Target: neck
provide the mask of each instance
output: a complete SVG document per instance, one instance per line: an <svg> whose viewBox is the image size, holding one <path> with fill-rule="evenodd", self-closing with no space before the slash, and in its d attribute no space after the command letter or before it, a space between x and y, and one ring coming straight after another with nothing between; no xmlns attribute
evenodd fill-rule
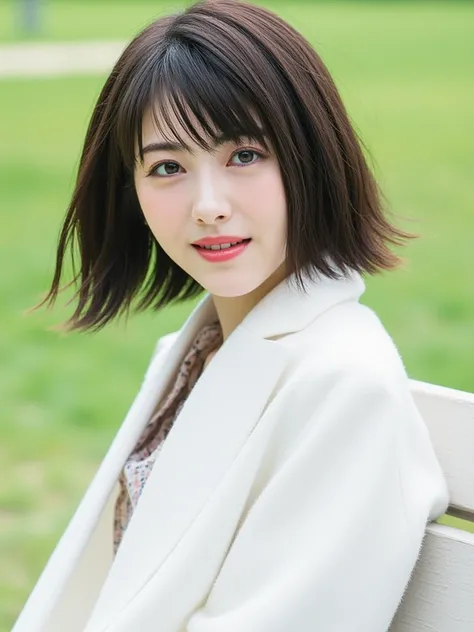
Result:
<svg viewBox="0 0 474 632"><path fill-rule="evenodd" d="M224 297L213 295L212 298L223 333L224 342L244 319L247 315L259 302L262 298L287 277L283 264L263 283L250 293L241 296L233 297Z"/></svg>

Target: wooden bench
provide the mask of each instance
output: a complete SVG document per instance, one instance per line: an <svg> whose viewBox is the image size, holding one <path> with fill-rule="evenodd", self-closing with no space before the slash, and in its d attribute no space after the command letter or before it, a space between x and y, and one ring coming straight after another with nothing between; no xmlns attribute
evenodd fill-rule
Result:
<svg viewBox="0 0 474 632"><path fill-rule="evenodd" d="M412 380L412 391L418 407L427 425L437 454L447 480L450 492L450 507L447 513L451 516L461 519L456 527L435 522L428 524L426 536L420 557L404 597L390 628L390 632L474 632L474 534L462 527L468 527L474 530L474 395L467 393Z"/></svg>

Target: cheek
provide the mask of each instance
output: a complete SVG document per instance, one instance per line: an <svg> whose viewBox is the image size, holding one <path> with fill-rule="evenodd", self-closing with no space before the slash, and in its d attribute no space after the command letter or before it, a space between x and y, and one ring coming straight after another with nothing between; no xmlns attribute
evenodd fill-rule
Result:
<svg viewBox="0 0 474 632"><path fill-rule="evenodd" d="M254 191L254 206L258 215L259 220L266 224L270 223L274 228L278 227L281 231L285 231L287 220L287 211L286 198L283 183L278 169L274 168L266 173L264 178L261 179L258 192ZM258 201L256 206L255 201Z"/></svg>
<svg viewBox="0 0 474 632"><path fill-rule="evenodd" d="M144 216L148 225L159 242L169 241L171 237L181 231L185 220L183 211L185 207L183 202L180 203L179 196L174 192L170 190L159 190L155 187L146 183L141 183L136 186L137 196Z"/></svg>

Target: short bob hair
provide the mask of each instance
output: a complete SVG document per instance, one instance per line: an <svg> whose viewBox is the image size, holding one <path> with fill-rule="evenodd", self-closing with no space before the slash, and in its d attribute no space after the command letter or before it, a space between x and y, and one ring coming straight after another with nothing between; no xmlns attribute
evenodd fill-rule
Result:
<svg viewBox="0 0 474 632"><path fill-rule="evenodd" d="M297 283L303 285L302 274L323 274L335 279L342 272L374 273L395 268L402 262L387 246L403 244L411 235L391 225L384 216L381 195L332 78L318 55L302 35L269 10L236 0L209 0L196 3L182 12L157 19L134 38L117 61L98 98L88 128L72 199L59 238L55 274L44 303L53 304L59 292L65 254L69 247L76 245L80 256L80 271L75 271L73 247L73 280L67 286L78 283L76 310L66 325L69 329L98 329L137 302L136 309L157 308L198 295L204 289L166 255L144 221L134 186L133 174L137 160L142 160L142 121L145 111L151 107L158 126L163 119L170 134L183 143L167 112L173 111L185 132L203 148L208 149L221 133L231 138L247 136L272 146L279 163L287 203L287 234L286 259L288 274L294 273ZM196 119L205 136L192 124Z"/></svg>

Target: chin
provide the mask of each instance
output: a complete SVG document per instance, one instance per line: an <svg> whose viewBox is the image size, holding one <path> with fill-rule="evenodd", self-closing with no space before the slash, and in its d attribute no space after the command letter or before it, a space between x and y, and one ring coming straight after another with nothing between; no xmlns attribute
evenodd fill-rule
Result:
<svg viewBox="0 0 474 632"><path fill-rule="evenodd" d="M206 291L212 295L218 297L227 298L240 297L249 294L259 286L250 285L248 284L213 284L203 285Z"/></svg>
<svg viewBox="0 0 474 632"><path fill-rule="evenodd" d="M235 279L231 281L222 279L222 280L201 284L207 292L214 296L224 298L236 298L251 294L264 284L268 277L249 279L247 274L247 278Z"/></svg>

